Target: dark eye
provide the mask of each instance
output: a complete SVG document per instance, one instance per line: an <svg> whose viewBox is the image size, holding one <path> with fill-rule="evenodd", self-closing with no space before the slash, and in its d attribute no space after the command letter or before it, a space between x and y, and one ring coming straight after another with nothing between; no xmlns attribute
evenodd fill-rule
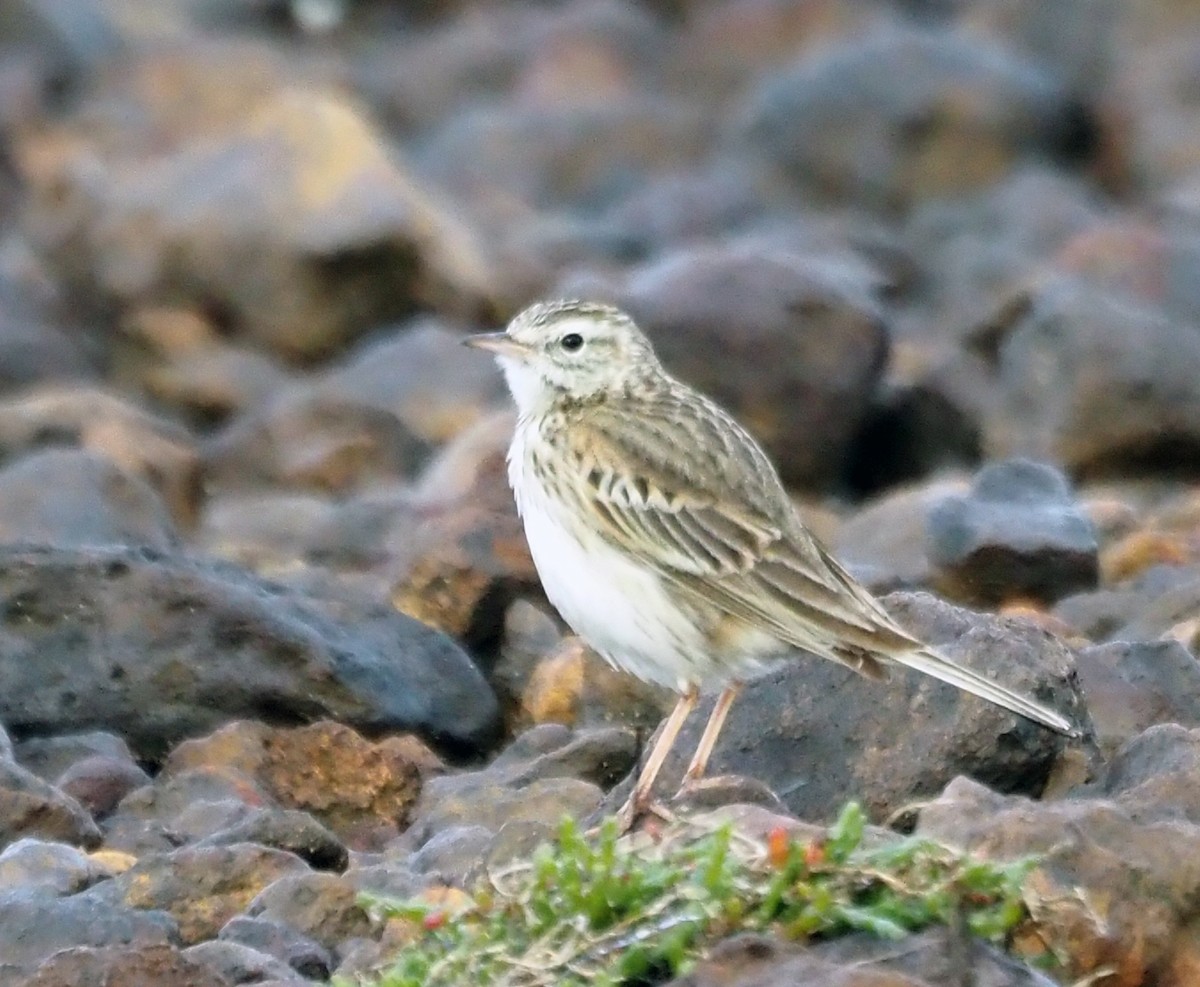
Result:
<svg viewBox="0 0 1200 987"><path fill-rule="evenodd" d="M582 336L577 333L570 333L563 336L560 341L561 347L569 352L578 351L583 345L584 341Z"/></svg>

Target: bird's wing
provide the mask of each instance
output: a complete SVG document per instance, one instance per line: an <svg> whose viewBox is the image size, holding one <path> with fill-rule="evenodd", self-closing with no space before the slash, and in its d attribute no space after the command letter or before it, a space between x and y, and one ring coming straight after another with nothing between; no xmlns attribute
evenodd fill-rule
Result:
<svg viewBox="0 0 1200 987"><path fill-rule="evenodd" d="M553 439L565 446L556 462L571 462L561 494L578 501L588 522L603 539L656 571L689 597L701 600L785 642L870 671L870 654L918 646L802 527L772 466L748 434L713 403L694 395L684 404L668 394L639 402L636 412L603 404L581 410Z"/></svg>

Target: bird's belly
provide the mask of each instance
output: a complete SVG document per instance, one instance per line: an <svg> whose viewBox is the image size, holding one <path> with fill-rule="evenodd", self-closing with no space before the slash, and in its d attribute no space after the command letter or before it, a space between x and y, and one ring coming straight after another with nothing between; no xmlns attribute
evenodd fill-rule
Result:
<svg viewBox="0 0 1200 987"><path fill-rule="evenodd" d="M557 507L536 494L521 505L528 545L547 597L574 631L611 663L640 678L677 690L682 683L704 684L723 677L714 660L704 634L690 614L667 594L658 576L624 557L596 536L586 532L582 539L570 532L559 520Z"/></svg>

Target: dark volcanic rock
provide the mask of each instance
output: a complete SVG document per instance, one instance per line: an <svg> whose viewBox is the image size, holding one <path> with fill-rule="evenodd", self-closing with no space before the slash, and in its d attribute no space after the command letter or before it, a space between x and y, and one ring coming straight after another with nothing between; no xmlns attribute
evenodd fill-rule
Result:
<svg viewBox="0 0 1200 987"><path fill-rule="evenodd" d="M269 981L297 981L296 971L277 958L248 946L231 941L209 940L189 947L182 952L183 957L217 972L226 982L236 985Z"/></svg>
<svg viewBox="0 0 1200 987"><path fill-rule="evenodd" d="M326 980L333 965L330 953L320 944L285 924L261 917L253 918L242 915L230 920L219 934L219 939L242 944L260 952L268 954L286 963L299 974L309 980Z"/></svg>
<svg viewBox="0 0 1200 987"><path fill-rule="evenodd" d="M788 483L821 489L837 482L847 462L852 440L865 417L888 355L888 332L874 279L865 265L838 264L820 257L750 242L730 247L701 246L673 253L635 272L618 299L646 330L665 366L730 409L765 446Z"/></svg>
<svg viewBox="0 0 1200 987"><path fill-rule="evenodd" d="M348 861L348 851L344 844L329 830L308 813L294 810L261 809L244 819L199 841L198 846L226 846L238 843L252 843L294 853L316 869L344 870Z"/></svg>
<svg viewBox="0 0 1200 987"><path fill-rule="evenodd" d="M358 900L358 891L346 877L324 873L305 873L285 876L263 889L244 910L251 918L263 918L283 924L318 942L325 948L335 952L347 940L368 935L372 923Z"/></svg>
<svg viewBox="0 0 1200 987"><path fill-rule="evenodd" d="M966 495L945 497L931 508L928 521L929 555L936 568L939 587L950 596L967 602L994 605L1015 597L1051 602L1070 593L1095 586L1099 578L1098 543L1092 521L1072 496L1065 477L1054 468L1022 459L986 465Z"/></svg>
<svg viewBox="0 0 1200 987"><path fill-rule="evenodd" d="M1040 65L952 32L888 31L849 42L803 58L789 70L765 78L747 110L741 135L760 155L780 168L805 195L884 208L904 207L925 199L969 192L999 179L1022 162L1048 156L1064 162L1089 151L1089 122L1081 105Z"/></svg>
<svg viewBox="0 0 1200 987"><path fill-rule="evenodd" d="M100 819L109 814L125 796L134 790L150 782L149 776L130 759L102 756L89 757L72 765L55 781L56 786L66 794L74 798L95 818Z"/></svg>
<svg viewBox="0 0 1200 987"><path fill-rule="evenodd" d="M23 740L15 745L15 757L18 762L46 781L53 782L76 763L96 756L133 762L133 756L128 746L120 736L102 731L62 734L50 737L31 737Z"/></svg>
<svg viewBox="0 0 1200 987"><path fill-rule="evenodd" d="M965 970L979 987L1049 987L1046 977L984 942L951 930L935 928L905 938L903 949L881 937L864 934L844 936L806 948L755 933L738 934L717 945L692 973L669 982L665 987L946 987L959 981Z"/></svg>
<svg viewBox="0 0 1200 987"><path fill-rule="evenodd" d="M1174 723L1189 727L1200 727L1200 662L1176 640L1162 641L1118 641L1081 649L1076 653L1079 682L1093 721L1097 743L1105 754L1110 754L1136 734L1156 724Z"/></svg>
<svg viewBox="0 0 1200 987"><path fill-rule="evenodd" d="M5 983L14 982L17 974L30 974L45 960L54 954L75 947L114 946L141 946L170 943L179 940L176 922L166 912L137 909L101 903L82 894L60 899L31 891L2 891L0 895L0 977ZM90 984L104 982L94 979Z"/></svg>
<svg viewBox="0 0 1200 987"><path fill-rule="evenodd" d="M64 844L29 838L25 838L9 845L0 855L0 888L7 890L24 889L42 891L49 896L74 894L106 876L106 872L78 848Z"/></svg>
<svg viewBox="0 0 1200 987"><path fill-rule="evenodd" d="M751 680L733 706L710 765L709 774L743 774L766 782L799 818L815 821L831 819L848 799L861 800L873 818L881 819L908 803L937 793L958 774L971 775L1005 790L1040 793L1066 742L1058 734L917 672L893 668L890 683L873 682L840 665L800 653L780 667ZM970 667L1059 710L1077 723L1085 722L1084 706L1076 689L1073 654L1048 633L1019 621L965 611L925 594L896 593L885 600L898 621L920 639ZM710 696L688 720L663 770L659 790L664 796L674 792L713 704ZM629 786L624 782L610 797L614 804Z"/></svg>
<svg viewBox="0 0 1200 987"><path fill-rule="evenodd" d="M5 632L0 641L0 717L14 730L30 734L95 727L119 730L143 756L161 756L171 743L242 715L297 720L327 715L366 730L417 730L443 743L472 747L493 739L498 713L496 698L468 657L449 639L369 598L320 599L254 578L237 569L152 553L116 550L69 551L12 548L0 550L0 606Z"/></svg>
<svg viewBox="0 0 1200 987"><path fill-rule="evenodd" d="M1139 475L1147 469L1186 472L1200 446L1200 335L1191 324L1169 318L1155 305L1083 280L1059 278L1046 282L1014 306L1019 315L1001 332L997 350L997 376L1003 395L1002 407L985 421L985 452L994 457L1021 455L1060 463L1075 476Z"/></svg>

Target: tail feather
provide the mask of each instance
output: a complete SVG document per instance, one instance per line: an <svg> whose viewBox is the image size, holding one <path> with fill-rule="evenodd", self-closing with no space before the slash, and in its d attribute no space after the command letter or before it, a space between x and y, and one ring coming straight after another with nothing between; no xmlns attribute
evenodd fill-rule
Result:
<svg viewBox="0 0 1200 987"><path fill-rule="evenodd" d="M1081 736L1081 731L1060 713L1004 687L928 649L889 654L893 660L993 703L1067 736L1075 738Z"/></svg>

